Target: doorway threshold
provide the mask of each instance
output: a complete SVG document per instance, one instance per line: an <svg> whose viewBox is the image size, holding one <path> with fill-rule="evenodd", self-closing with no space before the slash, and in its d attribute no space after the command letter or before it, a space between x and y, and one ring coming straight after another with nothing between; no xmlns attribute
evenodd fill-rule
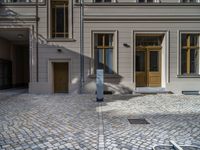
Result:
<svg viewBox="0 0 200 150"><path fill-rule="evenodd" d="M172 94L172 92L171 91L167 91L165 88L159 87L138 87L132 92L136 93L145 94Z"/></svg>

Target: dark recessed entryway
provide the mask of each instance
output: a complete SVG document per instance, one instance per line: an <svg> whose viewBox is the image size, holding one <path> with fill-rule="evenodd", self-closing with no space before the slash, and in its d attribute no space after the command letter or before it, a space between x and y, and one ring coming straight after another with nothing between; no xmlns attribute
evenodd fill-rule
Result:
<svg viewBox="0 0 200 150"><path fill-rule="evenodd" d="M29 33L28 29L0 29L0 89L6 89L16 87L27 87L29 82Z"/></svg>

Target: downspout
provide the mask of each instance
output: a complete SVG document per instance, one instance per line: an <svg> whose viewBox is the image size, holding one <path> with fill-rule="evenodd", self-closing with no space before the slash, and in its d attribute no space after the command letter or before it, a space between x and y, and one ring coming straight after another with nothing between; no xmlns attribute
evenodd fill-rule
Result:
<svg viewBox="0 0 200 150"><path fill-rule="evenodd" d="M38 11L38 0L36 0L36 82L39 82L39 56L38 51L39 51L38 36L38 24L39 20Z"/></svg>
<svg viewBox="0 0 200 150"><path fill-rule="evenodd" d="M84 79L84 0L80 0L80 87L79 91L81 95L83 93Z"/></svg>

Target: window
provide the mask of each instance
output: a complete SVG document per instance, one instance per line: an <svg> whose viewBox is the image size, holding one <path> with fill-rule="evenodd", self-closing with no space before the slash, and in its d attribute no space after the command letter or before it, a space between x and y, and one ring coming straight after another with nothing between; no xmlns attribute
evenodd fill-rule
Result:
<svg viewBox="0 0 200 150"><path fill-rule="evenodd" d="M68 19L69 18L68 15L68 10L69 10L68 8L69 4L68 0L52 0L51 3L51 37L54 38L67 38L69 37L68 22L69 22Z"/></svg>
<svg viewBox="0 0 200 150"><path fill-rule="evenodd" d="M199 65L199 54L200 34L182 34L181 37L181 70L181 74L184 75L198 75L200 70Z"/></svg>
<svg viewBox="0 0 200 150"><path fill-rule="evenodd" d="M112 0L94 0L95 4L96 3L108 2L112 2Z"/></svg>
<svg viewBox="0 0 200 150"><path fill-rule="evenodd" d="M159 0L138 0L138 3L154 3L159 2Z"/></svg>
<svg viewBox="0 0 200 150"><path fill-rule="evenodd" d="M200 0L181 0L182 3L199 3L200 1Z"/></svg>
<svg viewBox="0 0 200 150"><path fill-rule="evenodd" d="M114 73L113 60L114 56L113 53L114 46L113 45L113 34L95 34L94 37L95 37L94 42L95 40L94 51L94 59L95 65L94 63L95 70L98 69L103 69L105 74L112 74Z"/></svg>
<svg viewBox="0 0 200 150"><path fill-rule="evenodd" d="M162 34L161 36L157 35L137 35L136 46L161 46L163 38Z"/></svg>
<svg viewBox="0 0 200 150"><path fill-rule="evenodd" d="M37 1L35 0L0 0L1 3L34 3ZM44 2L44 0L38 0L39 4L40 3Z"/></svg>

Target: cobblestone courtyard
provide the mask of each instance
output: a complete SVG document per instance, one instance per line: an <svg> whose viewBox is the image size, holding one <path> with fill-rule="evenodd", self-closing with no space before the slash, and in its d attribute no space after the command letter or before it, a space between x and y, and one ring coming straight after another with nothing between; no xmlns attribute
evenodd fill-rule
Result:
<svg viewBox="0 0 200 150"><path fill-rule="evenodd" d="M82 150L86 149L91 150L95 149L118 150L145 150L152 149L153 146L157 144L169 144L169 140L173 140L180 144L191 144L196 146L200 146L200 96L166 95L126 96L107 96L103 103L96 103L94 95L67 95L63 94L49 95L37 95L25 93L21 90L11 91L0 91L0 149L8 150L13 149L19 150L30 149L38 150L41 149L67 149L71 150L78 149ZM131 125L127 119L144 118L151 124L145 125Z"/></svg>

